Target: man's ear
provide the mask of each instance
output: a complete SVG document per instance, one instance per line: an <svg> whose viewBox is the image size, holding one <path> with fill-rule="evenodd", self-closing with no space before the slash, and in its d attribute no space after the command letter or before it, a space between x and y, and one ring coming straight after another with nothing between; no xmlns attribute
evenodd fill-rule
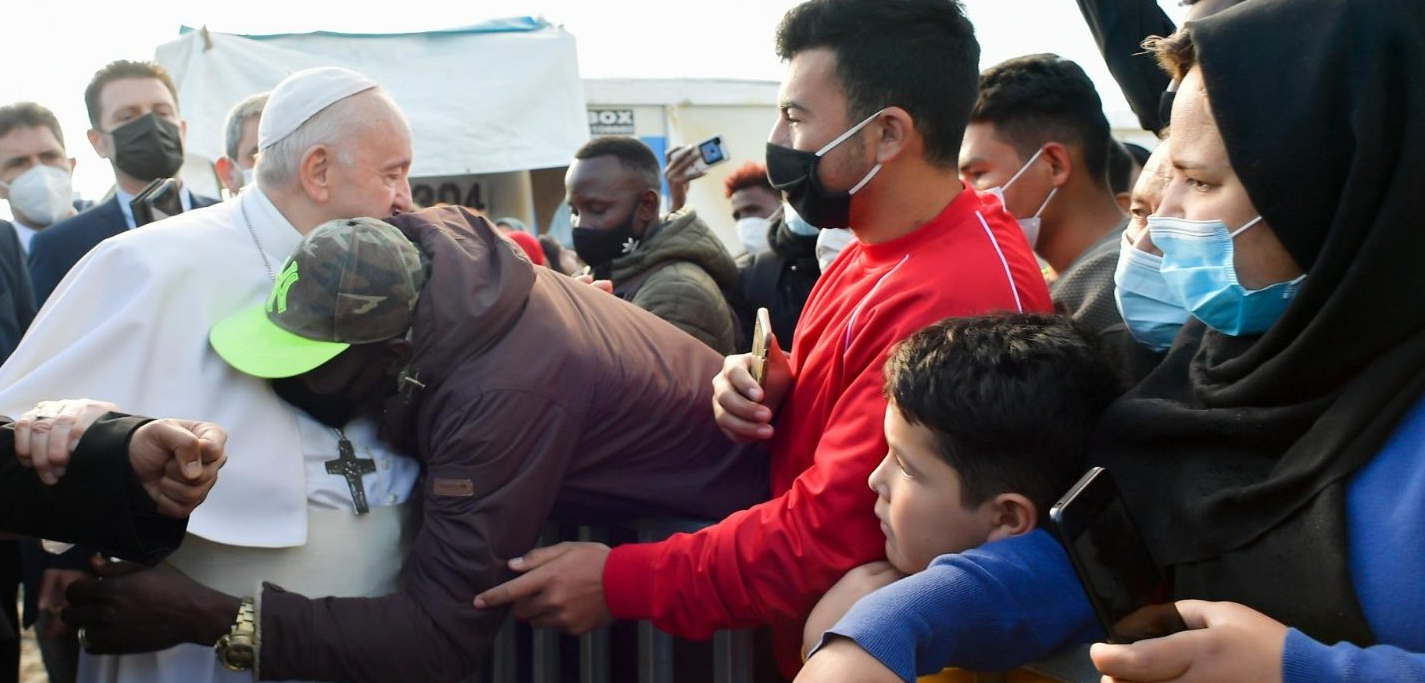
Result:
<svg viewBox="0 0 1425 683"><path fill-rule="evenodd" d="M329 200L331 194L329 177L332 165L336 162L333 156L334 150L327 146L318 144L308 149L302 156L298 165L297 172L303 188L308 197L317 203L324 203Z"/></svg>
<svg viewBox="0 0 1425 683"><path fill-rule="evenodd" d="M661 202L661 195L657 189L646 189L640 195L637 206L635 210L636 218L641 222L650 224L657 221Z"/></svg>
<svg viewBox="0 0 1425 683"><path fill-rule="evenodd" d="M991 517L991 530L986 542L995 541L1025 534L1033 531L1036 526L1038 514L1036 505L1024 495L1017 493L1003 493L984 503Z"/></svg>
<svg viewBox="0 0 1425 683"><path fill-rule="evenodd" d="M1051 181L1054 187L1063 187L1076 167L1069 148L1059 142L1049 142L1044 147L1043 157L1050 162L1051 176Z"/></svg>
<svg viewBox="0 0 1425 683"><path fill-rule="evenodd" d="M92 128L86 132L87 138L96 154L102 158L110 159L110 151L109 151L103 135L99 130Z"/></svg>
<svg viewBox="0 0 1425 683"><path fill-rule="evenodd" d="M214 163L215 170L224 188L234 195L238 191L235 189L240 185L241 175L237 168L236 163L225 155L221 155ZM239 176L234 179L234 175Z"/></svg>
<svg viewBox="0 0 1425 683"><path fill-rule="evenodd" d="M876 144L876 162L882 164L890 163L901 155L921 146L913 118L902 108L893 106L885 109L878 118L882 135Z"/></svg>

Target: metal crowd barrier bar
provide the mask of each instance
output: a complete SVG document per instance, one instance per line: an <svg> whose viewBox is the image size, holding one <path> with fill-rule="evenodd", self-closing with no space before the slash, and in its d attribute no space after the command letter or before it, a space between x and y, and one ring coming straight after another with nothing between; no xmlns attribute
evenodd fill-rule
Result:
<svg viewBox="0 0 1425 683"><path fill-rule="evenodd" d="M640 683L675 683L674 637L658 629L649 621L640 621L637 626L637 672L611 671L609 632L606 628L580 637L577 642L579 664L576 679L562 677L562 647L567 640L556 630L534 629L518 624L511 615L493 642L489 658L480 674L470 679L469 683L564 683L567 679L584 683L619 683L636 680ZM754 670L752 636L750 631L717 631L712 642L714 683L752 683ZM1088 647L1082 645L1026 667L1027 671L1064 683L1098 683L1100 677L1088 657ZM702 521L666 518L641 520L630 525L638 542L658 541L676 533L693 532L709 524ZM611 530L604 526L580 526L574 534L564 534L559 524L547 524L537 545L544 546L567 540L607 542ZM529 661L520 666L519 630L526 631L531 644ZM1000 674L975 674L976 683L993 683L1008 678Z"/></svg>
<svg viewBox="0 0 1425 683"><path fill-rule="evenodd" d="M609 629L603 629L581 636L577 642L579 664L576 679L564 678L562 669L564 637L556 630L534 629L518 624L511 615L493 641L488 659L480 673L470 679L468 683L561 683L577 679L580 683L618 683L636 680L640 683L673 683L675 679L674 637L656 628L647 620L637 624L637 672L611 672ZM714 683L753 683L753 651L751 633L746 631L718 631L712 641ZM706 526L709 522L681 519L645 519L629 525L639 542L658 541L678 532L692 532ZM572 538L562 532L560 524L547 524L537 545L544 546L567 540L607 542L611 535L607 526L579 526ZM529 634L530 653L529 662L520 662L520 630Z"/></svg>

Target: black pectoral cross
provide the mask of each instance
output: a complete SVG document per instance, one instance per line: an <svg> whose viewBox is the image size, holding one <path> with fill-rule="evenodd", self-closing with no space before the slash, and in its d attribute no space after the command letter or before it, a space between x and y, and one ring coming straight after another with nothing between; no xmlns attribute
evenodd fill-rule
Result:
<svg viewBox="0 0 1425 683"><path fill-rule="evenodd" d="M339 458L324 462L327 473L332 475L343 476L348 484L354 503L356 514L364 514L370 511L362 482L362 475L376 472L375 460L357 458L351 443L344 435L339 433Z"/></svg>

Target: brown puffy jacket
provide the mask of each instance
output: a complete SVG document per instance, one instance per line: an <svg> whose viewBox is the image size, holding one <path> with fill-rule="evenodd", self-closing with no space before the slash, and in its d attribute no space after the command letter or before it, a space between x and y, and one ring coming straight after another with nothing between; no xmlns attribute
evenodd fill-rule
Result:
<svg viewBox="0 0 1425 683"><path fill-rule="evenodd" d="M767 457L760 449L732 444L712 421L711 379L723 364L718 353L640 308L546 268L535 267L483 219L453 206L400 215L391 220L429 258L430 274L417 305L410 334L413 350L408 391L386 402L385 438L415 454L422 461L422 526L411 547L401 593L372 599L332 598L313 600L270 587L261 596L261 678L393 683L456 681L474 673L505 617L504 610L475 610L473 596L514 576L505 563L531 549L547 519L614 522L654 515L718 519L769 497Z"/></svg>

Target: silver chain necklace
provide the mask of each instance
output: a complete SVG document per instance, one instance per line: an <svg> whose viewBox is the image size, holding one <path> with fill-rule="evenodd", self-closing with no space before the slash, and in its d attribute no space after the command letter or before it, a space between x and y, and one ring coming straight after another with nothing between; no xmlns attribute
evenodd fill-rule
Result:
<svg viewBox="0 0 1425 683"><path fill-rule="evenodd" d="M248 231L253 242L258 251L270 280L275 281L275 273L252 224L247 214L245 206L241 205L239 207Z"/></svg>

